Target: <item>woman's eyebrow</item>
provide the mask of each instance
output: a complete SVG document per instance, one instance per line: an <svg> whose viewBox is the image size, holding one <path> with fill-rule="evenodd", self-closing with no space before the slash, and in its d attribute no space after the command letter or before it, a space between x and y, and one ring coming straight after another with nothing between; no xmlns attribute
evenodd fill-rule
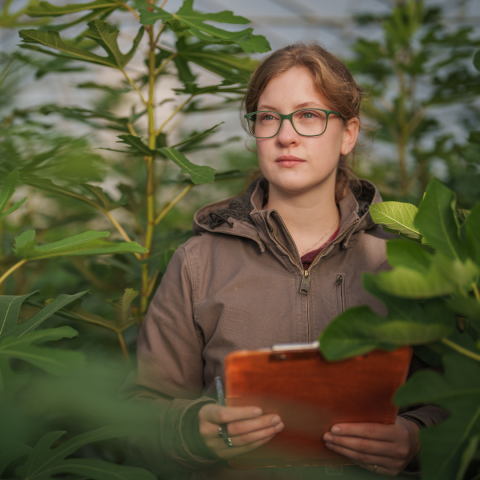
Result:
<svg viewBox="0 0 480 480"><path fill-rule="evenodd" d="M295 110L304 108L309 107L323 108L323 106L316 102L309 101L301 104L296 105ZM276 108L269 105L265 105L263 104L257 107L259 111L266 110L277 112Z"/></svg>

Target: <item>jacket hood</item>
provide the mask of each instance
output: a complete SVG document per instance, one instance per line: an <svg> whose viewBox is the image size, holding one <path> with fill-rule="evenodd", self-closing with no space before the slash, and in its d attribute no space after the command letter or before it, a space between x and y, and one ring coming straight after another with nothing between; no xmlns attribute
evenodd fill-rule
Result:
<svg viewBox="0 0 480 480"><path fill-rule="evenodd" d="M193 228L195 235L206 231L211 232L215 231L220 232L224 231L224 227L231 228L235 222L241 229L243 236L256 237L255 222L251 215L263 208L264 197L268 189L268 184L264 178L253 181L244 194L215 202L204 206L195 213L193 223ZM354 214L359 220L354 231L366 230L376 227L369 212L369 205L382 202L380 194L374 184L367 180L361 179L358 187L350 191L339 203L339 207L341 215L341 230L345 221Z"/></svg>

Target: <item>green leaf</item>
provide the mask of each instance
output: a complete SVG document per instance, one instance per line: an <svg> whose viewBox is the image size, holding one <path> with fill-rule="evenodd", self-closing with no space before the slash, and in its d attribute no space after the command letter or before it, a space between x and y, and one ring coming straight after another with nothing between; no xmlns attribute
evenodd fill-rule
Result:
<svg viewBox="0 0 480 480"><path fill-rule="evenodd" d="M206 138L216 132L217 128L225 122L222 122L200 133L195 132L189 137L182 141L170 147L171 148L175 148L184 145L188 144L188 146L199 143Z"/></svg>
<svg viewBox="0 0 480 480"><path fill-rule="evenodd" d="M143 156L156 156L157 154L156 150L152 150L140 140L144 137L139 137L132 135L121 135L117 137L122 140L116 143L122 143L128 145L131 149L132 153L139 154Z"/></svg>
<svg viewBox="0 0 480 480"><path fill-rule="evenodd" d="M85 36L94 40L98 44L107 52L109 60L118 68L123 68L130 60L133 56L143 36L145 29L141 26L134 40L130 51L126 54L122 54L117 43L117 39L119 32L116 28L103 21L97 19L88 23L89 30L86 32Z"/></svg>
<svg viewBox="0 0 480 480"><path fill-rule="evenodd" d="M65 459L70 455L85 445L103 440L141 433L136 429L119 426L108 426L82 434L63 442L55 448L51 447L66 433L61 431L47 433L40 439L30 453L27 462L22 466L16 469L16 474L22 479L53 480L57 475L68 473L79 475L90 479L99 480L156 480L155 476L143 468L129 467L118 465L104 461L78 458L72 459Z"/></svg>
<svg viewBox="0 0 480 480"><path fill-rule="evenodd" d="M213 182L215 178L215 170L208 166L199 166L192 163L186 158L184 154L174 148L162 148L157 150L181 168L180 173L185 174L189 174L193 183L196 184L200 184Z"/></svg>
<svg viewBox="0 0 480 480"><path fill-rule="evenodd" d="M389 312L387 317L383 317L373 311L370 307L360 306L349 309L332 321L326 328L319 337L321 352L330 362L365 354L376 348L391 350L407 345L418 345L430 343L449 335L454 330L453 315L444 308L443 302L437 301L430 301L426 305L417 308L405 301L403 311L399 312L397 308L392 308L388 302Z"/></svg>
<svg viewBox="0 0 480 480"><path fill-rule="evenodd" d="M473 259L480 266L480 204L477 204L473 209L470 214L470 215L465 223L466 234L467 240L468 256Z"/></svg>
<svg viewBox="0 0 480 480"><path fill-rule="evenodd" d="M139 292L134 290L131 288L127 288L124 293L117 301L107 300L113 307L114 312L115 316L115 325L118 331L122 331L124 330L134 323L135 323L135 319L132 319L131 305L133 300L138 296Z"/></svg>
<svg viewBox="0 0 480 480"><path fill-rule="evenodd" d="M407 203L395 202L392 201L374 204L369 207L372 218L375 223L383 225L392 231L404 237L416 240L421 240L422 236L418 228L415 227L414 220L418 210L415 206Z"/></svg>
<svg viewBox="0 0 480 480"><path fill-rule="evenodd" d="M434 178L428 185L415 220L415 226L421 231L425 238L425 240L437 250L448 258L458 261L465 260L466 256L466 249L460 238L459 227L455 209L456 202L456 198L455 194L438 180Z"/></svg>
<svg viewBox="0 0 480 480"><path fill-rule="evenodd" d="M471 447L472 439L480 434L480 363L459 354L448 354L444 356L445 375L441 375L432 371L424 370L415 374L396 394L395 401L400 407L415 404L434 404L447 409L450 413L450 417L439 425L421 431L420 435L422 446L420 453L420 460L422 467L422 477L426 480L449 480L457 478L458 471L462 466L462 460Z"/></svg>
<svg viewBox="0 0 480 480"><path fill-rule="evenodd" d="M63 312L66 312L68 318L71 318L102 326L118 333L122 330L118 330L114 321L106 319L98 315L89 312L83 309L80 302L78 302L72 307L64 308L60 314L63 315Z"/></svg>
<svg viewBox="0 0 480 480"><path fill-rule="evenodd" d="M0 220L14 211L20 207L27 200L24 198L10 207L7 211L3 212L9 201L15 191L15 188L19 178L19 172L16 170L10 172L5 179L2 189L0 192Z"/></svg>
<svg viewBox="0 0 480 480"><path fill-rule="evenodd" d="M60 16L75 13L82 11L91 10L117 8L122 4L114 0L96 0L88 3L69 4L61 6L55 6L46 1L42 1L37 4L29 5L25 11L26 14L32 17L43 17L41 16L49 17Z"/></svg>
<svg viewBox="0 0 480 480"><path fill-rule="evenodd" d="M409 266L398 265L394 270L386 272L379 273L379 284L382 290L390 294L403 298L420 299L425 298L429 298L456 293L462 290L470 291L472 283L479 273L479 267L469 259L464 262L457 260L452 260L440 254L438 254L433 257L429 270L422 269L417 263L417 268L412 268Z"/></svg>
<svg viewBox="0 0 480 480"><path fill-rule="evenodd" d="M392 267L405 267L425 273L428 273L432 262L432 255L421 246L418 244L403 240L395 240L387 240L387 253L388 261Z"/></svg>
<svg viewBox="0 0 480 480"><path fill-rule="evenodd" d="M148 250L134 242L109 242L101 239L110 235L110 232L100 232L90 231L48 244L40 246L36 246L35 235L35 231L31 230L16 237L16 242L13 249L16 255L27 260L36 260L61 256L92 255L98 255L124 253L144 253Z"/></svg>
<svg viewBox="0 0 480 480"><path fill-rule="evenodd" d="M265 37L251 34L254 29L250 28L234 32L221 29L205 23L207 21L212 21L220 23L239 24L246 24L251 22L247 19L240 16L236 16L230 11L224 11L212 14L205 14L197 12L193 10L193 0L184 0L183 4L176 14L171 14L159 7L155 6L149 7L150 11L145 8L139 9L140 15L140 22L145 25L153 25L157 20L161 20L165 23L175 21L174 25L177 30L182 25L189 27L188 32L205 42L217 44L227 44L236 43L247 53L251 52L264 53L271 49L269 44Z"/></svg>
<svg viewBox="0 0 480 480"><path fill-rule="evenodd" d="M463 480L470 464L477 454L478 449L480 441L480 434L470 437L470 438L467 446L463 452L460 463L460 467L457 473L456 480Z"/></svg>
<svg viewBox="0 0 480 480"><path fill-rule="evenodd" d="M471 143L475 143L480 144L480 131L472 131L470 133L468 141Z"/></svg>
<svg viewBox="0 0 480 480"><path fill-rule="evenodd" d="M0 357L5 359L14 358L23 360L51 374L61 376L66 376L85 367L85 357L79 352L40 347L35 346L34 344L58 340L64 338L71 338L77 335L77 331L68 326L63 327L48 329L37 331L31 331L20 337L9 336L0 340Z"/></svg>
<svg viewBox="0 0 480 480"><path fill-rule="evenodd" d="M74 295L60 294L54 301L50 303L33 317L27 321L19 325L16 325L10 334L16 337L20 337L28 333L33 331L48 318L65 306L81 297L87 293L85 290Z"/></svg>
<svg viewBox="0 0 480 480"><path fill-rule="evenodd" d="M127 64L134 54L143 35L144 28L140 28L139 32L135 38L131 50L126 54L122 54L119 49L117 43L117 39L119 31L107 23L97 19L88 23L89 28L84 35L92 39L106 51L107 55L106 57L95 54L85 49L79 48L67 43L62 40L59 33L51 30L45 33L35 30L20 30L19 34L25 44L34 44L43 45L54 49L64 53L67 58L74 59L82 61L111 67L121 69ZM36 47L35 50L51 55L58 56L58 54Z"/></svg>
<svg viewBox="0 0 480 480"><path fill-rule="evenodd" d="M24 444L19 441L12 439L7 440L9 441L1 442L0 445L0 476L11 461L28 454L32 448Z"/></svg>
<svg viewBox="0 0 480 480"><path fill-rule="evenodd" d="M474 56L473 61L473 63L474 65L477 70L480 71L480 49L479 52L478 50Z"/></svg>
<svg viewBox="0 0 480 480"><path fill-rule="evenodd" d="M20 296L4 295L0 296L0 339L8 335L17 327L18 317L22 305L25 300L39 291L39 290Z"/></svg>

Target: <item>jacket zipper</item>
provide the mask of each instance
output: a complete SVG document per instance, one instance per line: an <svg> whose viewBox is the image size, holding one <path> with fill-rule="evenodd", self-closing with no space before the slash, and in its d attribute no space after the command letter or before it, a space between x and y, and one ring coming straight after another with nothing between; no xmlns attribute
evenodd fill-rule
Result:
<svg viewBox="0 0 480 480"><path fill-rule="evenodd" d="M335 284L337 288L337 297L339 301L339 307L340 312L338 313L343 313L345 309L345 286L344 277L341 273L335 282Z"/></svg>

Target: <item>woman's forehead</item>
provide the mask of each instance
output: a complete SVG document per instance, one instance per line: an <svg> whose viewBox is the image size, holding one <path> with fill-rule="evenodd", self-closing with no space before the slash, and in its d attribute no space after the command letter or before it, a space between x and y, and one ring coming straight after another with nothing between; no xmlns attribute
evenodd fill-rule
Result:
<svg viewBox="0 0 480 480"><path fill-rule="evenodd" d="M261 94L258 101L257 110L273 110L278 111L287 109L289 113L294 110L304 108L327 108L326 99L317 89L312 76L308 69L304 67L295 67L272 79L267 85Z"/></svg>

